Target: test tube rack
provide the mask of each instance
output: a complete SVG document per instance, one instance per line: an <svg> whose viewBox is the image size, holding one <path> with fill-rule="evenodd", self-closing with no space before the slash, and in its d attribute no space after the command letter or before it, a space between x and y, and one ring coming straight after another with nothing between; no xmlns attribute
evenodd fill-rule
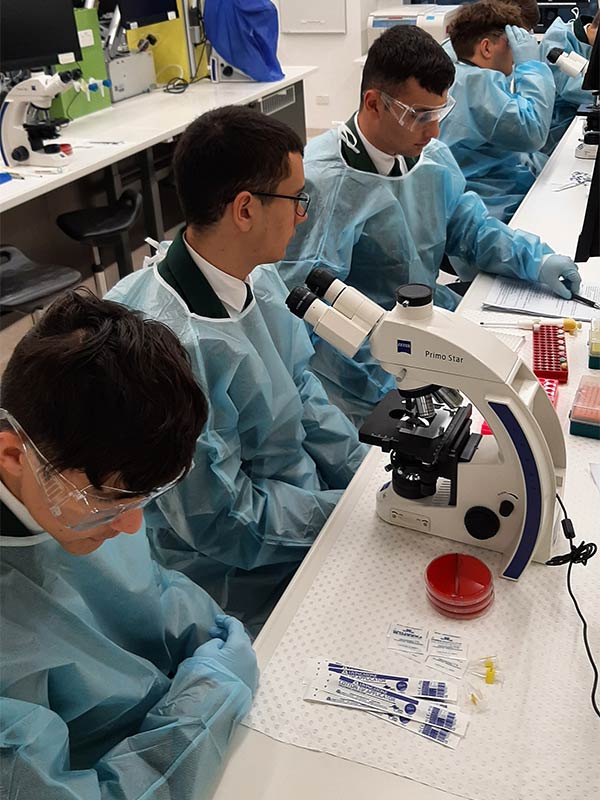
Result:
<svg viewBox="0 0 600 800"><path fill-rule="evenodd" d="M539 381L552 403L553 407L556 408L558 400L558 385L559 383L557 379L550 379L538 378ZM480 431L482 435L490 435L493 433L485 420L482 424Z"/></svg>
<svg viewBox="0 0 600 800"><path fill-rule="evenodd" d="M565 332L559 326L549 324L535 327L533 331L533 372L540 379L556 379L559 384L566 383L568 379L568 365Z"/></svg>

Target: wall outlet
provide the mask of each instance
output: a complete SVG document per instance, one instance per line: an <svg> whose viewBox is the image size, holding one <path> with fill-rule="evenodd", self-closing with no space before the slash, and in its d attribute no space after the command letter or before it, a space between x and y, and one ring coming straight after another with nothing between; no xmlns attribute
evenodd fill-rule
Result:
<svg viewBox="0 0 600 800"><path fill-rule="evenodd" d="M329 105L330 100L329 95L317 95L316 98L316 104L319 105Z"/></svg>
<svg viewBox="0 0 600 800"><path fill-rule="evenodd" d="M79 31L78 34L79 43L81 48L89 47L94 45L94 37L92 29L84 29L86 30Z"/></svg>

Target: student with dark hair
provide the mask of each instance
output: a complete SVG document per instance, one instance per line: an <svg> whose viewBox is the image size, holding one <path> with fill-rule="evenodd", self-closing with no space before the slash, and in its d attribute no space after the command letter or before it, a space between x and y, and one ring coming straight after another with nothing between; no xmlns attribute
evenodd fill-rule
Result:
<svg viewBox="0 0 600 800"><path fill-rule="evenodd" d="M554 85L549 67L539 61L539 47L534 37L524 29L523 17L516 4L490 0L481 0L471 5L463 6L449 26L450 40L456 56L456 76L449 93L457 103L453 114L440 125L440 139L450 148L467 181L467 188L479 194L491 215L508 223L547 159L539 152L545 143L550 127L554 98Z"/></svg>
<svg viewBox="0 0 600 800"><path fill-rule="evenodd" d="M461 259L456 262L462 280L471 280L479 270L546 283L555 291L564 291L557 277L567 275L579 286L578 272L572 261L554 256L541 263L552 250L531 234L513 230L489 216L479 196L465 190L465 180L448 148L437 139L440 121L454 113L448 91L455 73L450 59L429 34L415 27L395 26L386 31L370 48L363 72L360 109L340 129L327 132L308 143L305 159L307 190L311 195L314 212L290 244L280 270L289 287L300 284L315 266L328 267L340 278L388 309L393 307L395 288L406 282L427 283L433 290L436 304L453 310L460 299L451 287L436 283L444 254ZM373 359L366 345L350 360L318 337L311 366L323 381L329 396L358 424L396 383Z"/></svg>
<svg viewBox="0 0 600 800"><path fill-rule="evenodd" d="M2 378L0 420L0 765L5 800L60 800L70 798L205 798L211 793L229 738L249 708L258 678L255 657L241 622L223 614L207 594L178 572L165 571L152 560L143 527L142 507L180 481L190 468L196 438L207 417L206 401L194 378L185 352L169 328L92 295L72 292L57 300L15 349Z"/></svg>
<svg viewBox="0 0 600 800"><path fill-rule="evenodd" d="M551 49L558 48L568 54L573 52L589 60L600 24L600 11L593 18L582 14L569 22L564 22L558 15L544 35L540 48L540 59L549 65L555 82L555 100L549 136L543 149L546 154L550 154L563 136L576 114L579 104L593 104L593 93L582 89L583 75L569 76L555 64L549 64L546 57Z"/></svg>
<svg viewBox="0 0 600 800"><path fill-rule="evenodd" d="M194 373L211 400L207 425L198 441L193 470L177 489L158 501L157 513L148 521L154 556L164 564L183 571L205 588L224 608L258 631L335 506L366 452L349 420L329 402L320 383L307 367L313 352L304 324L290 313L285 304L286 288L272 262L281 259L297 225L305 221L310 199L304 190L301 141L291 128L245 107L225 107L203 114L181 135L172 166L187 225L156 264L122 280L108 295L168 324L177 334L191 358Z"/></svg>
<svg viewBox="0 0 600 800"><path fill-rule="evenodd" d="M539 23L541 16L537 0L505 0L511 5L515 6L520 14L523 26L528 32L533 32Z"/></svg>

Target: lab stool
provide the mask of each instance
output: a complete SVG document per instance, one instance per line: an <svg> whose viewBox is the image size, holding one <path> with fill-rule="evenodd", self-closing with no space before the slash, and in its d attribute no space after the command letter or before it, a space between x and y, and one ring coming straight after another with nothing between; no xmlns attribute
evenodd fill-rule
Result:
<svg viewBox="0 0 600 800"><path fill-rule="evenodd" d="M66 289L80 282L83 278L78 271L69 267L38 263L31 260L16 247L1 245L0 250L0 314L15 312L31 314L34 324L41 318L44 306L52 299Z"/></svg>
<svg viewBox="0 0 600 800"><path fill-rule="evenodd" d="M91 246L93 254L92 270L97 294L101 299L107 292L106 278L100 255L99 247L116 246L122 243L124 238L123 257L118 262L120 278L134 271L128 237L128 232L135 222L142 208L142 195L131 189L126 189L115 204L110 206L96 207L69 212L59 215L56 221L60 229L68 236L76 241Z"/></svg>

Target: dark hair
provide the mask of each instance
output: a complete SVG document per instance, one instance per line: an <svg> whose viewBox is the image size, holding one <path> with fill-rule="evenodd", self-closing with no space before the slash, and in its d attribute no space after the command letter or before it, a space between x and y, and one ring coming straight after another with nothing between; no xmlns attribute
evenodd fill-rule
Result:
<svg viewBox="0 0 600 800"><path fill-rule="evenodd" d="M537 0L504 0L508 3L515 6L519 9L525 28L532 30L537 26L540 20L540 13Z"/></svg>
<svg viewBox="0 0 600 800"><path fill-rule="evenodd" d="M498 36L504 33L506 25L515 25L521 27L526 27L518 7L510 2L500 2L500 0L481 0L470 5L462 5L457 15L452 21L449 27L449 34L452 45L458 59L468 59L474 54L476 47L481 40L490 36Z"/></svg>
<svg viewBox="0 0 600 800"><path fill-rule="evenodd" d="M411 77L415 78L423 89L439 95L450 87L454 79L455 70L451 60L440 45L428 33L417 27L397 25L387 30L370 47L363 70L361 86L361 104L366 91L370 89L380 89L392 95L397 87Z"/></svg>
<svg viewBox="0 0 600 800"><path fill-rule="evenodd" d="M86 290L69 291L53 303L36 326L30 330L16 346L2 378L0 404L14 416L42 453L57 470L82 470L97 488L110 476L118 475L125 489L146 493L174 479L191 464L197 438L207 418L207 402L194 378L186 352L173 332L161 323L143 318L141 314L117 303L99 299Z"/></svg>
<svg viewBox="0 0 600 800"><path fill-rule="evenodd" d="M600 27L600 9L595 15L591 23L590 22L591 27L596 28Z"/></svg>
<svg viewBox="0 0 600 800"><path fill-rule="evenodd" d="M289 153L303 154L303 144L299 136L288 126L259 112L243 106L226 106L202 114L183 133L176 147L173 163L176 186L187 224L199 228L213 224L221 219L227 206L240 191L274 192L281 181L290 176Z"/></svg>

